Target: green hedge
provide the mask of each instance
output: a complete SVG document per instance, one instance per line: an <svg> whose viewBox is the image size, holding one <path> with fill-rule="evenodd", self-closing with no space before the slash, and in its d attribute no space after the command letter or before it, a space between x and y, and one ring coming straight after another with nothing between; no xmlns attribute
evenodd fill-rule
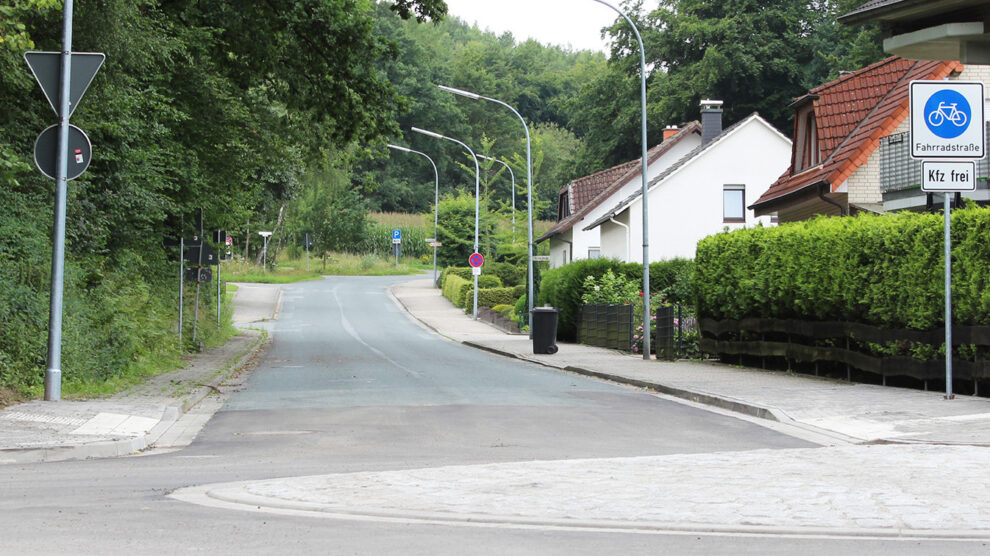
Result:
<svg viewBox="0 0 990 556"><path fill-rule="evenodd" d="M473 291L474 284L473 280L467 280L461 285L457 291L456 296L453 300L456 306L466 309L472 309L474 300ZM481 275L478 280L479 298L479 306L484 306L481 301L482 291L487 288L501 288L501 282L497 276ZM460 278L458 276L453 276L454 281Z"/></svg>
<svg viewBox="0 0 990 556"><path fill-rule="evenodd" d="M898 213L893 215L846 218L819 218L805 222L719 234L703 239L698 245L693 277L699 316L720 319L754 317L863 322L882 326L928 329L944 325L943 216L935 214ZM954 322L972 325L990 323L990 243L986 237L990 226L990 210L976 207L955 211L952 221L953 263L953 304Z"/></svg>
<svg viewBox="0 0 990 556"><path fill-rule="evenodd" d="M514 295L514 288L506 287L498 287L494 288L489 288L479 289L479 298L478 303L479 307L488 307L493 308L498 305L513 306L518 297Z"/></svg>
<svg viewBox="0 0 990 556"><path fill-rule="evenodd" d="M446 276L442 281L442 295L447 298L457 306L459 306L457 298L459 294L461 287L466 284L471 286L472 282L453 274L451 274Z"/></svg>
<svg viewBox="0 0 990 556"><path fill-rule="evenodd" d="M599 278L609 270L641 282L643 271L642 265L635 263L625 263L612 259L587 259L578 261L544 272L540 285L535 306L541 306L547 304L560 309L558 324L558 339L572 342L576 337L576 324L582 303L583 283L588 276ZM691 273L693 265L692 261L684 259L674 259L650 264L650 290L653 295L662 295L669 301L679 303L689 302L692 291L690 284Z"/></svg>
<svg viewBox="0 0 990 556"><path fill-rule="evenodd" d="M505 262L495 262L493 263L486 263L483 268L483 273L498 276L504 286L515 286L525 283L527 269L523 266L517 266L513 264Z"/></svg>

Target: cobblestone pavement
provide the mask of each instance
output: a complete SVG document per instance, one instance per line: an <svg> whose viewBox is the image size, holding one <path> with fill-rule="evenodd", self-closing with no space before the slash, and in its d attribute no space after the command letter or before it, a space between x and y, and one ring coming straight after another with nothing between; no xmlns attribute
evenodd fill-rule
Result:
<svg viewBox="0 0 990 556"><path fill-rule="evenodd" d="M291 510L329 517L356 517L470 524L501 524L625 530L701 531L935 538L990 538L990 499L982 489L990 449L970 446L887 445L883 446L854 446L585 460L545 461L330 475L215 485L177 491L174 496L191 502L275 511Z"/></svg>

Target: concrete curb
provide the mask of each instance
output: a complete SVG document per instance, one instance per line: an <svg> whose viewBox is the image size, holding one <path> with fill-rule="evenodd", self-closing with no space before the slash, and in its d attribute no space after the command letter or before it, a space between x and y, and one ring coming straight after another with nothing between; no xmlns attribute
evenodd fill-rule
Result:
<svg viewBox="0 0 990 556"><path fill-rule="evenodd" d="M0 464L7 463L21 464L117 457L132 455L150 447L183 415L198 404L212 392L225 380L244 365L265 346L267 336L259 331L242 331L245 333L257 335L256 341L252 342L245 352L229 359L226 367L217 369L209 383L201 385L179 403L166 406L158 423L144 435L119 439L72 445L55 446L39 448L22 448L0 449Z"/></svg>
<svg viewBox="0 0 990 556"><path fill-rule="evenodd" d="M312 502L287 500L255 495L245 490L253 481L181 488L170 494L170 498L210 507L282 515L295 515L322 518L411 524L416 523L471 527L503 527L527 529L668 534L711 534L801 537L824 537L832 539L871 539L980 541L990 539L990 532L966 530L945 530L867 527L858 528L791 525L760 525L672 522L543 518L486 514L452 514L448 512L406 511L384 508L359 509Z"/></svg>

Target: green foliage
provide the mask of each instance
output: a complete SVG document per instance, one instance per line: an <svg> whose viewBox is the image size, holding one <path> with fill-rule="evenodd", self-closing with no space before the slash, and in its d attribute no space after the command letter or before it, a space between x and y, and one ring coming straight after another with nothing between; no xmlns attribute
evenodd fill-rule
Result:
<svg viewBox="0 0 990 556"><path fill-rule="evenodd" d="M468 280L456 275L446 273L442 280L442 295L451 301L456 306L461 306L459 298L462 286L472 284Z"/></svg>
<svg viewBox="0 0 990 556"><path fill-rule="evenodd" d="M539 287L536 306L547 304L560 309L558 324L558 338L571 342L576 336L576 324L585 293L589 293L584 284L600 284L602 279L610 270L616 284L621 283L631 291L633 286L637 287L635 291L634 308L641 288L643 269L641 264L625 263L610 259L584 259L544 272ZM690 279L692 267L691 260L675 259L650 264L650 276L651 302L684 302L679 296ZM642 320L641 307L635 307L640 315L637 319ZM589 283L588 276L593 277Z"/></svg>
<svg viewBox="0 0 990 556"><path fill-rule="evenodd" d="M324 152L352 152L351 141L376 141L398 129L396 117L406 104L378 68L398 55L391 35L376 33L373 3L363 0L277 0L255 4L224 0L157 2L148 0L105 0L74 5L73 50L105 52L108 58L73 116L73 123L86 130L94 145L92 166L68 187L62 372L65 392L102 391L100 384L119 384L163 362L172 363L185 348L175 341L178 306L174 267L176 253L163 250L162 241L192 236L192 217L203 207L206 230L224 228L237 239L254 237L249 246L258 250L257 229L275 230L275 252L285 236L280 215L306 179L313 190L308 207L312 230L325 229L327 242L346 248L361 231L363 200L350 184L350 169L344 156L327 165ZM58 0L11 0L0 8L0 207L0 386L37 393L45 368L52 213L51 181L39 175L30 163L34 138L55 119L22 59L24 49L57 51L61 48L62 14ZM230 331L215 325L215 299L201 295L199 340L218 341ZM435 0L398 0L398 9L432 19L442 17L443 3ZM327 193L323 209L312 199Z"/></svg>
<svg viewBox="0 0 990 556"><path fill-rule="evenodd" d="M498 262L490 263L486 262L483 269L483 272L491 275L498 276L502 284L506 286L514 286L524 283L526 276L526 268L504 262Z"/></svg>
<svg viewBox="0 0 990 556"><path fill-rule="evenodd" d="M698 119L701 98L723 99L727 126L757 111L780 130L790 130L793 114L789 106L792 99L837 76L840 70L854 70L884 58L878 24L850 27L836 22L836 16L858 7L863 0L827 0L813 3L802 0L725 0L664 0L652 3L651 11L643 14L644 2L634 3L630 15L638 25L646 48L646 63L657 68L648 75L648 126L653 129ZM612 40L612 52L607 69L592 74L578 94L565 101L572 114L568 128L583 140L575 165L581 174L587 174L640 157L639 47L625 20L618 19L606 32Z"/></svg>
<svg viewBox="0 0 990 556"><path fill-rule="evenodd" d="M516 298L514 295L513 288L509 287L491 287L487 288L479 288L478 297L478 303L479 307L489 307L494 309L497 306L510 307L515 302Z"/></svg>
<svg viewBox="0 0 990 556"><path fill-rule="evenodd" d="M944 325L942 241L943 228L941 215L900 213L879 217L823 218L771 228L757 228L712 236L699 242L693 278L699 316L721 319L754 317L852 321L896 328L929 329ZM990 252L986 240L986 230L990 228L990 209L968 208L953 212L953 318L959 324L982 325L990 323L990 297L987 293L987 278L990 274Z"/></svg>
<svg viewBox="0 0 990 556"><path fill-rule="evenodd" d="M640 285L623 275L616 276L611 269L607 269L600 278L593 275L588 275L583 282L581 300L583 305L594 304L631 304L639 297Z"/></svg>
<svg viewBox="0 0 990 556"><path fill-rule="evenodd" d="M473 252L474 245L476 205L474 195L466 193L460 193L456 195L449 195L442 198L439 205L438 222L438 239L443 245L438 252L438 264L445 266L453 264L464 264ZM493 229L493 223L488 213L482 213L479 219L479 249L485 238L491 236Z"/></svg>

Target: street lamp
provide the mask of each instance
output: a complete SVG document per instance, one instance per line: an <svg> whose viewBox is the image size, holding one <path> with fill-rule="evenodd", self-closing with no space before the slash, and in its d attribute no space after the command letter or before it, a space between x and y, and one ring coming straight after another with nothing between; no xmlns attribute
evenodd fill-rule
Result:
<svg viewBox="0 0 990 556"><path fill-rule="evenodd" d="M274 232L266 231L259 231L258 234L263 237L264 242L263 247L263 271L267 273L267 247L268 239L272 234Z"/></svg>
<svg viewBox="0 0 990 556"><path fill-rule="evenodd" d="M515 226L516 218L515 211L516 213L515 196L515 184L514 173L509 165L501 160L483 155L476 155L480 158L500 163L509 171L512 185L512 197L511 195L512 203L512 242L515 243Z"/></svg>
<svg viewBox="0 0 990 556"><path fill-rule="evenodd" d="M475 228L473 252L477 253L479 249L480 181L480 169L474 151L464 143L458 140L427 130L415 127L411 127L412 131L436 138L447 140L458 144L467 150L475 164L476 190L475 198L476 202ZM473 274L473 281L474 288L473 301L473 318L477 321L478 315L478 274Z"/></svg>
<svg viewBox="0 0 990 556"><path fill-rule="evenodd" d="M475 100L483 100L499 104L511 110L519 119L523 126L526 138L527 176L527 185L528 189L527 196L528 228L528 280L527 287L528 313L531 317L534 305L534 288L533 253L532 176L531 151L531 143L528 125L518 111L508 104L500 100L484 96L471 92L443 85L437 85L441 90ZM530 326L530 335L532 338L532 326Z"/></svg>
<svg viewBox="0 0 990 556"><path fill-rule="evenodd" d="M648 216L647 144L646 95L646 79L645 48L640 34L637 27L629 17L621 10L605 0L592 0L612 9L621 15L630 25L638 42L640 51L641 79L641 137L642 159L642 197L643 272L643 301L644 305L643 318L643 359L650 359L651 344L650 323L650 290Z"/></svg>
<svg viewBox="0 0 990 556"><path fill-rule="evenodd" d="M422 152L396 145L388 144L387 147L400 151L418 154L430 161L435 173L435 204L433 254L434 280L434 286L437 286L437 249L436 244L438 240L438 212L439 190L439 181L437 168L432 158Z"/></svg>

